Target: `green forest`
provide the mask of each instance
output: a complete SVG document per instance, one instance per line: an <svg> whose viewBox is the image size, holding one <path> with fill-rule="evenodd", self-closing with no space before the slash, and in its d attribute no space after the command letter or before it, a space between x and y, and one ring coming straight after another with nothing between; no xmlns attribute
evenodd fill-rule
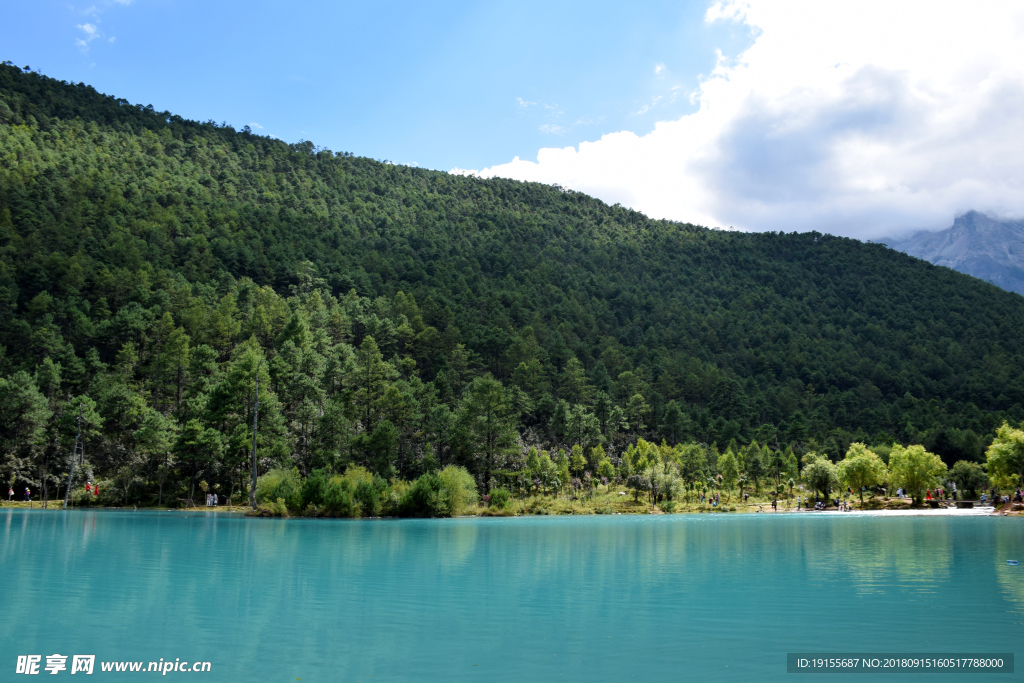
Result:
<svg viewBox="0 0 1024 683"><path fill-rule="evenodd" d="M538 481L539 455L574 477L614 478L636 468L634 453L672 443L682 463L689 443L703 452L695 478L715 475L719 453L744 451L748 480L768 479L769 465L813 453L839 463L857 442L882 450L919 443L946 463L981 462L998 427L1024 419L1024 297L878 245L819 233L740 233L660 220L556 186L454 175L334 152L307 141L291 144L212 121L196 122L7 64L0 65L0 473L12 487L62 495L81 419L84 456L75 485L98 480L110 505L181 505L206 486L237 499L246 496L259 373L258 470L294 473L307 482L355 471L352 487L388 481L440 480L467 469L480 492Z"/></svg>

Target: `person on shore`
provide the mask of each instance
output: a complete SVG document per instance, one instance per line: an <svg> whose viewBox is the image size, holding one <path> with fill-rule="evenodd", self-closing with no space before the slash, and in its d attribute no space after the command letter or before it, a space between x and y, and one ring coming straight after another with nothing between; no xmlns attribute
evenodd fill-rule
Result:
<svg viewBox="0 0 1024 683"><path fill-rule="evenodd" d="M99 487L97 483L93 488L93 493L94 497L98 497Z"/></svg>
<svg viewBox="0 0 1024 683"><path fill-rule="evenodd" d="M86 486L85 487L85 491L87 495L90 494L92 489L91 482L87 482Z"/></svg>
<svg viewBox="0 0 1024 683"><path fill-rule="evenodd" d="M13 500L14 490L13 491L13 486L9 484L9 488L8 497L9 502Z"/></svg>
<svg viewBox="0 0 1024 683"><path fill-rule="evenodd" d="M25 502L31 502L31 494L30 489L31 488L27 487L24 490L24 498Z"/></svg>
<svg viewBox="0 0 1024 683"><path fill-rule="evenodd" d="M771 504L772 506L773 512L777 512L777 501L774 499L773 499Z"/></svg>

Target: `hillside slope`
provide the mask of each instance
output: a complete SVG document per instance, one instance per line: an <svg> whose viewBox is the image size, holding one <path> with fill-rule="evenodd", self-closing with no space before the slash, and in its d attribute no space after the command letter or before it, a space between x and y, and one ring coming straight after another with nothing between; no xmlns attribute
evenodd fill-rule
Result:
<svg viewBox="0 0 1024 683"><path fill-rule="evenodd" d="M255 366L269 374L261 452L268 461L294 462L303 470L353 461L406 474L437 460L465 462L481 477L474 407L486 400L487 375L500 381L504 465L515 467L514 439L550 447L603 443L613 455L635 437L725 443L733 439L840 455L851 439L925 441L948 458L980 458L983 437L1005 418L1024 418L1024 299L994 286L875 245L821 234L740 234L663 221L554 187L503 180L484 180L382 163L173 116L5 65L0 68L0 343L3 347L4 454L9 472L43 461L57 471L69 453L69 416L83 400L96 402L91 462L101 472L119 472L169 453L212 477L242 477Z"/></svg>
<svg viewBox="0 0 1024 683"><path fill-rule="evenodd" d="M1024 221L997 221L974 210L956 218L951 228L937 232L923 231L901 239L888 242L890 247L938 265L945 266L995 284L1004 289L1024 295Z"/></svg>

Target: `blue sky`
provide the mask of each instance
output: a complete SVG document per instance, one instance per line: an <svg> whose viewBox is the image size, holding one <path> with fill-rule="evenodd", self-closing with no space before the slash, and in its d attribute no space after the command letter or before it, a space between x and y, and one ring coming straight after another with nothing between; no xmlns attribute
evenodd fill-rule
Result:
<svg viewBox="0 0 1024 683"><path fill-rule="evenodd" d="M337 151L455 172L555 183L665 218L746 230L816 230L878 240L912 230L948 228L957 214L973 209L1002 217L1024 217L1024 6L1019 0L827 0L723 0L627 2L321 2L154 0L37 0L7 3L0 26L0 56L57 78L90 83L104 92L195 119L223 121L291 141L306 139Z"/></svg>
<svg viewBox="0 0 1024 683"><path fill-rule="evenodd" d="M716 48L735 55L751 43L750 28L737 24L710 25L702 21L708 2L458 2L198 2L190 0L150 0L78 2L38 0L9 4L0 31L1 56L63 80L88 82L101 91L196 119L260 124L258 131L289 140L308 139L331 149L439 169L483 167L507 161L516 156L533 158L540 147L573 145L623 128L647 133L658 119L676 118L696 108L689 97L716 62Z"/></svg>

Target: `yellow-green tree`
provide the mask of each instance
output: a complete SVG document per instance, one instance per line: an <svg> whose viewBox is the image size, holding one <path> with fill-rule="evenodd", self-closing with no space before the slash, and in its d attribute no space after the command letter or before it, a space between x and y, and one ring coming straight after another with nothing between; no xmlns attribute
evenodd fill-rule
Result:
<svg viewBox="0 0 1024 683"><path fill-rule="evenodd" d="M731 450L728 450L718 458L717 466L723 482L727 490L731 490L735 484L739 476L738 466L735 455Z"/></svg>
<svg viewBox="0 0 1024 683"><path fill-rule="evenodd" d="M897 444L893 446L889 462L890 477L893 484L902 488L911 495L913 504L920 504L923 490L936 487L940 482L947 469L939 456L926 450L922 445L914 445L906 447Z"/></svg>
<svg viewBox="0 0 1024 683"><path fill-rule="evenodd" d="M1005 421L998 429L994 440L987 450L987 462L986 467L990 476L1015 478L1018 482L1024 479L1024 430L1010 427Z"/></svg>
<svg viewBox="0 0 1024 683"><path fill-rule="evenodd" d="M587 463L582 447L578 444L572 447L570 462L571 469L577 476L581 477Z"/></svg>
<svg viewBox="0 0 1024 683"><path fill-rule="evenodd" d="M878 485L885 481L887 472L885 465L880 458L862 443L856 442L851 444L843 461L839 462L837 466L837 472L840 479L843 483L859 492L861 502L863 502L863 488Z"/></svg>

